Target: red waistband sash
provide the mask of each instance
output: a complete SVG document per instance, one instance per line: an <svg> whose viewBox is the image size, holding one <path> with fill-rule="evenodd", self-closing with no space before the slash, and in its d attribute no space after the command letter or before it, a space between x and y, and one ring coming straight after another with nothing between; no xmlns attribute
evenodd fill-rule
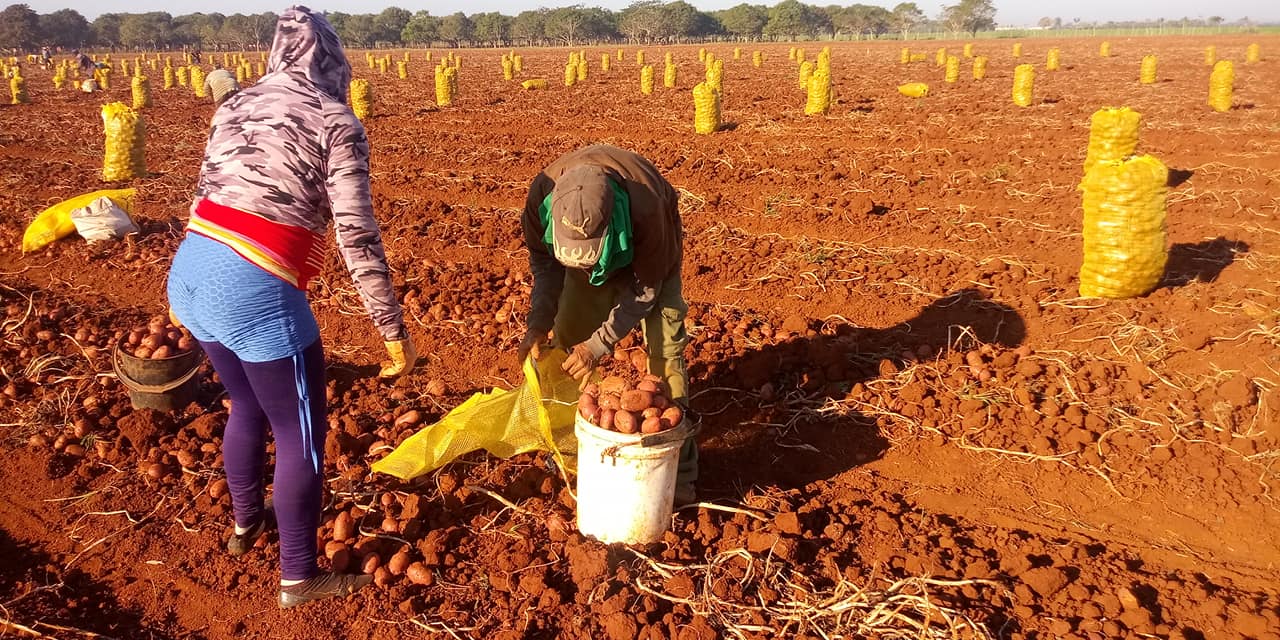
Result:
<svg viewBox="0 0 1280 640"><path fill-rule="evenodd" d="M188 230L226 245L243 258L302 290L306 290L308 282L319 272L323 263L324 249L321 236L306 229L269 220L260 216L202 199L196 204L189 221Z"/></svg>

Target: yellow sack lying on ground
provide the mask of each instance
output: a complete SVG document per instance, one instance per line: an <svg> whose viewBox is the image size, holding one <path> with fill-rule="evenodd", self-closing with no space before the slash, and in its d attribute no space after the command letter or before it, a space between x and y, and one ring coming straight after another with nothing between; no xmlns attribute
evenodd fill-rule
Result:
<svg viewBox="0 0 1280 640"><path fill-rule="evenodd" d="M539 78L537 79L532 79L526 80L521 83L522 88L526 90L542 90L548 88L548 83L546 79Z"/></svg>
<svg viewBox="0 0 1280 640"><path fill-rule="evenodd" d="M915 83L909 83L898 86L898 91L904 96L920 98L928 95L928 88L927 84L917 82Z"/></svg>
<svg viewBox="0 0 1280 640"><path fill-rule="evenodd" d="M103 190L74 197L47 208L32 221L25 230L22 242L22 251L25 253L39 250L51 243L75 232L76 228L71 218L71 212L87 206L101 197L107 197L127 212L132 213L133 200L137 189L129 189Z"/></svg>
<svg viewBox="0 0 1280 640"><path fill-rule="evenodd" d="M408 480L430 472L465 454L482 448L493 456L504 458L535 450L553 451L562 469L569 470L563 455L577 450L574 428L578 383L563 372L561 367L568 355L563 351L555 350L546 353L540 361L524 363L525 383L513 390L495 390L476 394L444 416L439 422L423 429L409 438L387 456L371 465L373 471Z"/></svg>

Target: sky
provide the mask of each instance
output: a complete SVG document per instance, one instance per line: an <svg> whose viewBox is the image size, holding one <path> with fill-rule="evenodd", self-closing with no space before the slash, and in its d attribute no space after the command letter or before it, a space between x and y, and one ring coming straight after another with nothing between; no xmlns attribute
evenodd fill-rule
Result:
<svg viewBox="0 0 1280 640"><path fill-rule="evenodd" d="M1061 17L1068 23L1076 17L1084 21L1116 21L1190 17L1199 19L1218 14L1230 23L1247 16L1256 22L1280 22L1280 3L1275 0L1219 0L1211 3L1198 0L1079 0L1059 3L1046 3L1041 0L994 0L1000 25L1032 26L1043 16ZM498 10L509 15L530 9L581 4L618 10L630 4L631 0L471 0L425 2L421 0L311 0L301 2L314 9L355 13L375 13L388 6L398 6L413 11L426 10L437 16L461 10L468 14ZM101 13L118 12L166 11L174 15L198 12L253 13L284 8L290 0L280 0L280 7L260 0L100 0L91 3L77 0L24 0L37 12L46 13L63 8L74 8L91 20ZM723 9L747 1L753 4L775 5L776 0L687 0L703 11ZM947 2L917 1L918 6L930 17L936 17ZM856 0L809 0L810 4L852 4ZM878 4L890 8L899 0L860 0L866 4Z"/></svg>

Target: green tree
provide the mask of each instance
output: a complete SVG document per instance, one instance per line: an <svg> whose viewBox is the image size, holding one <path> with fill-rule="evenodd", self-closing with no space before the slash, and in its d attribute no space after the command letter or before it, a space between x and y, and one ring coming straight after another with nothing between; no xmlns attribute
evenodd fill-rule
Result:
<svg viewBox="0 0 1280 640"><path fill-rule="evenodd" d="M833 18L833 25L837 32L872 37L881 35L889 31L893 25L893 14L882 7L860 4L856 4L846 8Z"/></svg>
<svg viewBox="0 0 1280 640"><path fill-rule="evenodd" d="M197 34L198 42L204 47L215 46L223 43L222 39L223 35L222 27L226 19L225 16L219 13L212 13L210 14L204 14L199 22L197 29Z"/></svg>
<svg viewBox="0 0 1280 640"><path fill-rule="evenodd" d="M629 40L637 42L646 42L652 40L662 29L662 23L664 18L662 2L658 0L640 0L631 4L621 11L618 16L618 23L619 31Z"/></svg>
<svg viewBox="0 0 1280 640"><path fill-rule="evenodd" d="M586 12L580 4L551 10L547 13L544 27L546 36L559 41L568 46L574 46L575 39L583 37L580 31L586 17Z"/></svg>
<svg viewBox="0 0 1280 640"><path fill-rule="evenodd" d="M347 17L343 22L343 29L339 32L343 43L348 46L365 47L371 46L375 41L378 34L378 29L373 15L367 14L358 14Z"/></svg>
<svg viewBox="0 0 1280 640"><path fill-rule="evenodd" d="M906 39L908 33L925 21L925 15L919 8L915 2L903 2L895 6L891 14L891 23L894 30L902 33L903 39Z"/></svg>
<svg viewBox="0 0 1280 640"><path fill-rule="evenodd" d="M391 43L399 43L404 29L412 17L411 11L392 6L384 10L375 17L376 32L376 40Z"/></svg>
<svg viewBox="0 0 1280 640"><path fill-rule="evenodd" d="M830 22L825 14L820 10L810 5L802 3L797 0L784 0L770 9L770 17L763 30L764 35L777 39L783 38L792 39L798 36L813 36L825 31L829 28Z"/></svg>
<svg viewBox="0 0 1280 640"><path fill-rule="evenodd" d="M161 44L166 44L170 41L172 31L170 14L163 12L150 12L138 14L125 14L121 21L119 29L120 43L126 46L137 48L155 48Z"/></svg>
<svg viewBox="0 0 1280 640"><path fill-rule="evenodd" d="M547 10L530 10L522 12L513 18L510 30L512 38L526 40L531 46L542 41L546 37L545 28Z"/></svg>
<svg viewBox="0 0 1280 640"><path fill-rule="evenodd" d="M78 47L90 40L92 34L88 21L78 12L72 9L62 9L48 14L40 15L38 21L43 43L66 48Z"/></svg>
<svg viewBox="0 0 1280 640"><path fill-rule="evenodd" d="M15 4L7 7L0 13L0 49L17 49L28 50L37 46L40 36L39 15L26 4Z"/></svg>
<svg viewBox="0 0 1280 640"><path fill-rule="evenodd" d="M426 11L419 11L409 20L401 31L400 38L403 43L418 45L429 44L436 39L438 32L438 21Z"/></svg>
<svg viewBox="0 0 1280 640"><path fill-rule="evenodd" d="M948 29L954 32L968 32L975 36L978 31L994 29L996 10L991 0L961 0L956 4L945 7L941 18Z"/></svg>
<svg viewBox="0 0 1280 640"><path fill-rule="evenodd" d="M438 30L439 37L456 46L461 42L471 41L474 36L474 24L463 12L457 12L441 19Z"/></svg>
<svg viewBox="0 0 1280 640"><path fill-rule="evenodd" d="M757 39L762 35L763 30L769 19L769 10L764 6L743 3L718 13L718 18L723 28L729 33L739 38L752 40Z"/></svg>
<svg viewBox="0 0 1280 640"><path fill-rule="evenodd" d="M495 46L502 46L508 41L510 36L511 18L497 12L487 12L473 16L475 39L483 42L490 43Z"/></svg>

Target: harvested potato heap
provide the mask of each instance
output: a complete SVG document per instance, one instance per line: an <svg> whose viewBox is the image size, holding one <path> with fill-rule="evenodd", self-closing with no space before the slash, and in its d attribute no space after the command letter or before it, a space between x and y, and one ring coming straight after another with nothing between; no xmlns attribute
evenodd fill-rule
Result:
<svg viewBox="0 0 1280 640"><path fill-rule="evenodd" d="M608 376L598 384L588 384L579 399L578 408L579 415L593 425L609 430L625 434L643 433L648 434L656 433L678 426L684 418L682 409L673 403L668 394L665 383L657 376L647 375L636 384L621 376Z"/></svg>
<svg viewBox="0 0 1280 640"><path fill-rule="evenodd" d="M195 350L198 345L187 329L176 327L161 315L151 319L147 325L137 325L124 338L120 346L125 353L141 359L160 359L182 355Z"/></svg>

